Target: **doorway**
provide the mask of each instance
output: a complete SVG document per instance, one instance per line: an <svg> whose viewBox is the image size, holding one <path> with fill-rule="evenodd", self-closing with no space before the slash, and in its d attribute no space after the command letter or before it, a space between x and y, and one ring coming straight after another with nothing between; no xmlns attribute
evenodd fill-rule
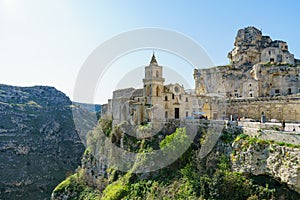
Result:
<svg viewBox="0 0 300 200"><path fill-rule="evenodd" d="M179 119L179 108L175 108L175 119Z"/></svg>

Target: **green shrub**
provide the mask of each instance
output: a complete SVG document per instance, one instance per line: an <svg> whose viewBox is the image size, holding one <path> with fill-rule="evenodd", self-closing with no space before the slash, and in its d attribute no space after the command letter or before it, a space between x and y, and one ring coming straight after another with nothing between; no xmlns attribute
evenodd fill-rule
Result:
<svg viewBox="0 0 300 200"><path fill-rule="evenodd" d="M177 128L175 132L173 134L166 136L164 140L161 141L159 145L161 149L166 156L178 156L178 154L183 153L182 149L187 149L190 145L190 138L187 136L185 128Z"/></svg>
<svg viewBox="0 0 300 200"><path fill-rule="evenodd" d="M125 196L128 190L128 187L121 182L119 181L117 181L107 186L103 192L103 196L102 196L101 200L118 200Z"/></svg>
<svg viewBox="0 0 300 200"><path fill-rule="evenodd" d="M218 166L219 170L224 171L229 171L231 169L230 166L230 159L225 155L221 155L221 157L220 157Z"/></svg>
<svg viewBox="0 0 300 200"><path fill-rule="evenodd" d="M65 194L63 193L70 194L71 192L71 196L69 196L69 199L77 200L88 199L100 199L101 197L101 192L96 189L87 185L84 179L83 174L83 170L79 170L76 174L70 176L56 187L53 192L56 195Z"/></svg>
<svg viewBox="0 0 300 200"><path fill-rule="evenodd" d="M101 118L99 121L99 124L102 129L104 134L107 136L109 136L112 130L112 119L105 118Z"/></svg>

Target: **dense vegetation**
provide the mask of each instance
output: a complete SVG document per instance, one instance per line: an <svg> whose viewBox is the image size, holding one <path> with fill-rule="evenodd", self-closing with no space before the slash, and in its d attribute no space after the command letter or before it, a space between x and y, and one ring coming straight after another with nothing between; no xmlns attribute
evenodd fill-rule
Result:
<svg viewBox="0 0 300 200"><path fill-rule="evenodd" d="M85 175L73 175L56 188L56 193L65 193L70 187L76 195L69 199L98 199L113 200L124 199L128 200L135 199L140 200L149 199L212 199L219 200L229 199L233 200L276 199L280 198L289 199L299 199L299 194L288 189L287 186L282 184L268 176L256 177L249 174L244 174L231 171L230 153L222 152L221 147L230 147L239 133L232 130L225 130L218 143L207 159L201 160L197 160L197 154L204 136L205 130L200 133L202 137L194 142L184 154L175 162L168 166L155 172L140 174L135 174L132 169L126 173L111 168L106 170L112 175L106 181L106 187L102 190L97 186L90 186L81 181L74 183L74 176L81 177L79 180L83 180ZM148 140L132 140L127 137L127 143L139 145L132 149L142 154L152 152L154 148L150 145L156 144L162 151L176 153L177 149L187 145L188 137L184 128L178 128L174 133L165 135L161 140L157 138L153 142L153 138ZM106 136L111 137L118 132L116 126L112 131L108 126L111 122L102 120L100 123ZM250 139L241 134L237 139ZM141 160L134 165L144 165ZM90 137L95 137L97 131L90 135ZM78 173L82 173L82 168ZM94 191L90 188L94 187Z"/></svg>

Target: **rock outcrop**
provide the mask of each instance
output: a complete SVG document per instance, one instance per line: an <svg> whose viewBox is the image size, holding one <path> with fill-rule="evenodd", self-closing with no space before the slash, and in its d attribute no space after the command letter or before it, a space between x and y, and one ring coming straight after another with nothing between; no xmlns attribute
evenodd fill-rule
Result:
<svg viewBox="0 0 300 200"><path fill-rule="evenodd" d="M231 158L233 171L241 172L246 173L250 173L254 175L267 175L273 177L278 180L284 183L288 184L288 186L300 193L300 149L292 146L294 145L289 145L291 147L285 146L283 142L281 147L279 144L274 144L263 141L253 139L253 141L245 139L247 140L239 140L233 143L233 153Z"/></svg>
<svg viewBox="0 0 300 200"><path fill-rule="evenodd" d="M256 64L260 62L284 62L289 64L294 65L295 63L294 55L289 52L287 43L283 41L276 40L272 41L272 39L268 36L263 36L261 31L254 27L250 26L239 30L235 39L234 45L234 49L228 53L228 57L230 61L234 66L239 67L242 65L247 64L251 65Z"/></svg>
<svg viewBox="0 0 300 200"><path fill-rule="evenodd" d="M228 53L230 64L207 69L194 69L195 88L196 94L207 98L207 105L203 104L202 110L210 115L209 119L219 119L230 118L230 116L237 116L259 120L263 113L268 121L272 119L283 120L294 122L299 121L299 105L300 71L299 60L295 59L293 54L289 52L287 43L283 41L273 40L268 36L264 36L261 31L254 27L247 27L239 30L235 39L233 50ZM218 98L221 99L218 104L213 100ZM279 95L287 98L277 99ZM209 113L205 110L213 110ZM224 101L219 97L224 97Z"/></svg>
<svg viewBox="0 0 300 200"><path fill-rule="evenodd" d="M52 191L55 186L65 178L68 173L72 173L80 164L81 157L84 150L84 146L79 137L74 125L71 107L72 103L66 95L52 87L34 86L36 87L16 87L4 85L0 85L0 172L1 176L0 185L0 199L49 199Z"/></svg>
<svg viewBox="0 0 300 200"><path fill-rule="evenodd" d="M103 157L104 149L108 150L105 142L100 144L99 141L104 141L104 137L103 131L107 134L101 127L108 127L102 124L89 134L88 146L82 160L82 167L77 172L58 185L53 192L51 199L55 200L72 199L134 199L138 198L143 199L236 199L299 199L300 195L297 186L299 179L297 174L299 166L299 150L297 146L283 143L281 146L269 141L262 141L242 134L242 129L235 127L231 127L223 131L222 135L214 135L218 138L216 143L206 156L201 156L202 147L206 149L206 143L209 143L215 133L210 133L206 131L206 127L202 127L195 139L190 149L176 161L172 164L156 171L149 173L141 173L135 174L130 170L127 172L122 172L109 163L113 162L113 157ZM148 141L141 142L137 140L128 140L124 138L123 145L119 144L129 150L137 150L140 148L150 148L152 152L153 141ZM111 140L116 133L114 129L109 135ZM270 167L266 167L266 162L270 162ZM116 139L114 144L118 145L118 139Z"/></svg>

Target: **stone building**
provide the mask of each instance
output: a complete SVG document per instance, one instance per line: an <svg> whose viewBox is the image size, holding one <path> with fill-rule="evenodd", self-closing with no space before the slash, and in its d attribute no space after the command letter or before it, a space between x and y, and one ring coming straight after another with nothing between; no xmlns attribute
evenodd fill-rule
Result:
<svg viewBox="0 0 300 200"><path fill-rule="evenodd" d="M199 113L213 120L231 118L229 116L251 118L258 121L263 114L269 120L273 119L291 121L300 121L300 61L294 58L294 55L289 52L287 43L283 41L273 40L268 36L263 36L261 31L254 27L247 27L238 31L234 44L234 49L228 53L230 64L223 66L219 66L207 69L194 69L195 89L193 92L185 90L179 83L165 85L163 75L163 67L158 64L154 54L149 65L145 67L145 75L143 80L143 88L137 89L129 88L113 91L113 97L103 108L113 119L115 124L126 120L132 124L140 124L145 122L162 121L167 121L170 119L189 119L195 117L195 114Z"/></svg>
<svg viewBox="0 0 300 200"><path fill-rule="evenodd" d="M113 92L113 98L104 106L106 110L106 114L108 114L112 117L114 125L115 124L126 121L133 125L140 124L145 122L164 121L171 119L183 119L192 117L194 113L200 112L197 99L193 92L185 90L183 86L177 83L164 85L163 71L163 67L158 64L155 55L153 54L150 64L145 67L145 75L143 80L143 88L139 89L129 88L117 90Z"/></svg>
<svg viewBox="0 0 300 200"><path fill-rule="evenodd" d="M299 60L295 59L293 54L288 51L288 46L286 42L277 40L273 41L269 36L263 36L260 30L253 27L247 27L238 31L234 44L234 49L228 53L230 64L225 66L219 66L208 69L195 69L194 74L196 95L218 94L224 97L226 104L219 106L219 110L225 107L225 114L227 118L231 115L248 117L249 118L259 119L262 114L266 114L267 119L272 119L296 121L300 119L299 92L300 94L300 73Z"/></svg>

